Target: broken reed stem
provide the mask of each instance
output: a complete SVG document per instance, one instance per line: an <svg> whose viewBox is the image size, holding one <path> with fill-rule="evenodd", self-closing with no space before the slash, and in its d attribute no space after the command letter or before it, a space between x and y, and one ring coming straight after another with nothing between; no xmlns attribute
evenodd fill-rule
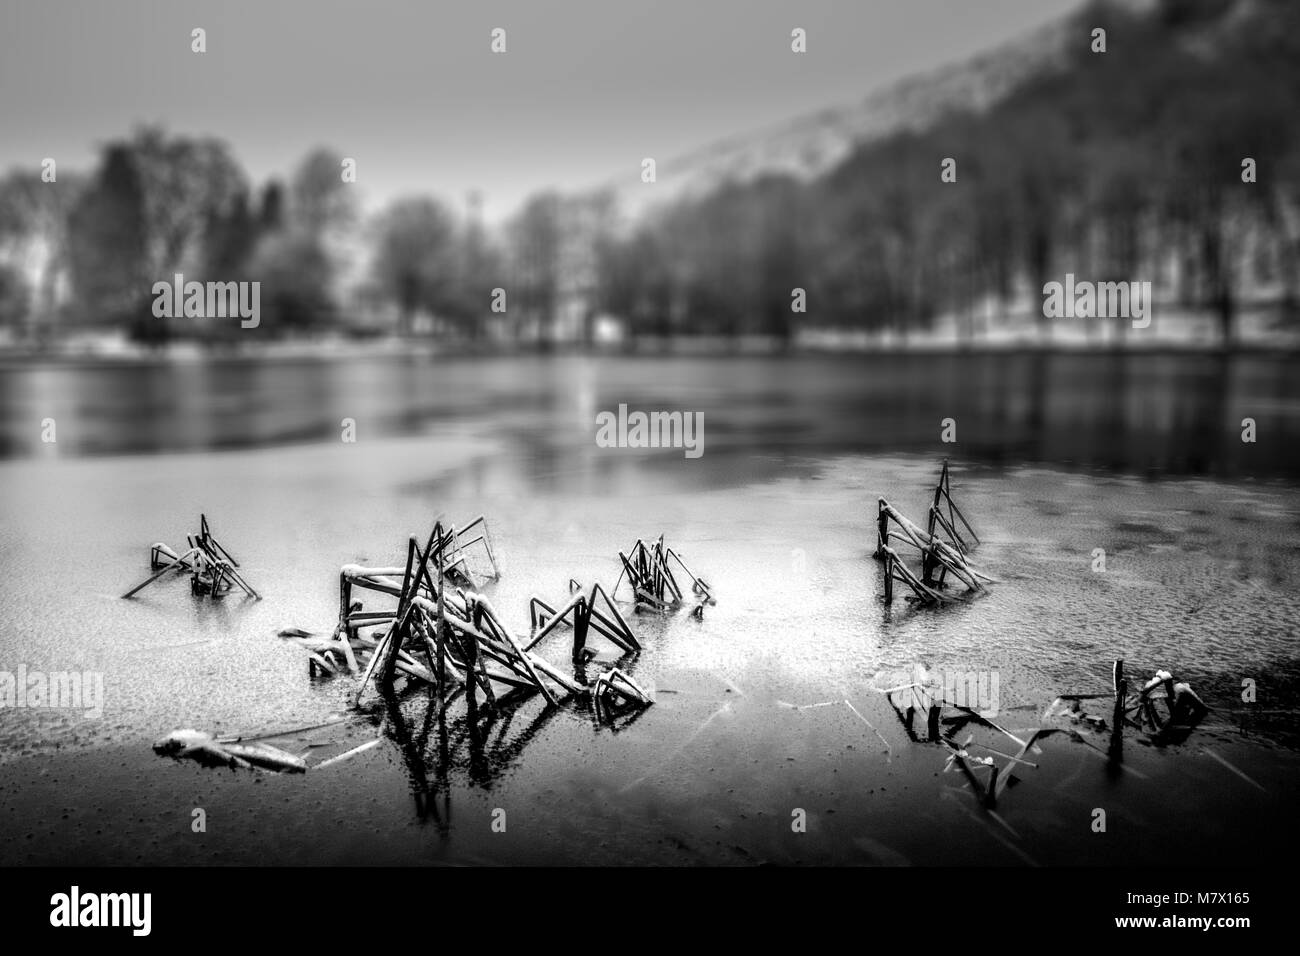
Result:
<svg viewBox="0 0 1300 956"><path fill-rule="evenodd" d="M201 513L199 534L186 534L188 549L183 556L178 556L166 543L156 542L150 548L150 567L155 573L123 595L122 599L129 598L146 586L157 580L169 570L189 570L191 574L191 588L194 593L206 592L215 599L222 596L235 583L250 597L260 600L260 595L235 569L240 565L230 552L212 535L206 516ZM172 560L163 562L164 556Z"/></svg>
<svg viewBox="0 0 1300 956"><path fill-rule="evenodd" d="M473 581L462 551L471 545L482 544L495 573L499 572L484 519L480 517L461 530L437 522L424 548L410 537L404 568L369 568L346 564L340 571L339 624L329 645L342 641L346 648L325 647L343 656L351 651L350 639L372 643L357 632L358 627L388 624L369 657L356 696L358 702L372 679L389 684L397 673L437 685L445 707L447 682L460 683L472 710L481 700L498 705L518 691L540 692L551 706L559 702L552 683L571 695L589 695L592 689L529 651L563 624L574 628L575 655L582 649L592 628L625 652L638 651L641 646L609 594L597 583L586 596L571 578L571 596L558 610L538 597L529 603L531 638L525 646L512 634L488 599L472 587L468 590L456 585ZM682 593L667 564L670 554L690 573L678 557L663 546L662 536L651 550L640 540L630 555L619 554L630 580L655 587L664 597ZM600 686L620 699L649 702L647 693L617 668ZM398 605L395 611L362 611L353 598L358 588L397 596ZM409 655L416 646L428 663L427 669ZM509 689L499 698L495 684ZM706 594L708 585L697 583Z"/></svg>
<svg viewBox="0 0 1300 956"><path fill-rule="evenodd" d="M900 580L913 590L915 595L927 603L951 600L936 589L947 573L951 573L971 591L985 590L980 578L992 580L971 568L960 550L914 524L889 504L885 498L878 498L876 557L885 560L885 604L891 604L893 599L892 580ZM915 547L922 556L922 576L918 581L890 545L891 540L903 541ZM943 526L946 522L932 507L930 526L934 526L936 520ZM891 521L898 527L898 533L889 530ZM939 568L939 579L935 580L935 570Z"/></svg>
<svg viewBox="0 0 1300 956"><path fill-rule="evenodd" d="M122 599L129 598L142 589L164 575L167 571L183 567L190 567L185 561L202 553L196 548L188 551L184 555L171 562L123 595Z"/></svg>

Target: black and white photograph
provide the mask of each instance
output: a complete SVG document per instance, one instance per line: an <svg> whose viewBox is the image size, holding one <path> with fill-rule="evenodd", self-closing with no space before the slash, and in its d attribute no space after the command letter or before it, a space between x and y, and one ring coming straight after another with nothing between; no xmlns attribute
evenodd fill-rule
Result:
<svg viewBox="0 0 1300 956"><path fill-rule="evenodd" d="M3 917L82 940L197 939L222 925L275 943L390 904L427 929L472 891L481 930L573 894L614 946L644 900L740 891L738 870L800 872L896 912L920 933L985 948L1042 904L1089 892L1054 939L1092 928L1119 945L1202 936L1227 949L1265 926L1253 878L1296 859L1300 733L1300 6L1288 0L369 0L0 0L0 869ZM764 905L745 890L728 918L749 925ZM548 879L539 868L612 870Z"/></svg>

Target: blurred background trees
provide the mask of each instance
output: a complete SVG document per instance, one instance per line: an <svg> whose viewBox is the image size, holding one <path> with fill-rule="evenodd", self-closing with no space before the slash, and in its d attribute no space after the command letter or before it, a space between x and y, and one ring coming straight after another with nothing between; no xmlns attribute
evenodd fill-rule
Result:
<svg viewBox="0 0 1300 956"><path fill-rule="evenodd" d="M454 315L459 322L473 306L468 302L469 292L462 284L464 273L458 260L457 224L451 212L442 204L432 198L416 197L395 202L380 216L375 261L375 277L382 295L397 306L401 333L411 334L416 313Z"/></svg>
<svg viewBox="0 0 1300 956"><path fill-rule="evenodd" d="M1295 325L1300 223L1300 147L1289 115L1300 91L1300 7L1271 0L1165 0L1149 13L1098 2L1074 22L1108 30L1107 52L1092 53L1085 28L1064 61L1031 77L984 113L952 114L931 126L860 143L840 164L808 183L767 177L727 183L645 223L604 256L610 304L646 332L782 333L789 322L908 335L946 316L969 336L977 333L973 304L985 300L1001 313L1022 309L1046 339L1052 333L1041 311L1041 286L1071 271L1095 281L1153 281L1174 309L1211 313L1225 342L1234 339L1243 295L1280 282L1279 321ZM810 292L807 316L790 314L789 291L798 285ZM948 156L957 160L957 182L941 183L940 162ZM1242 182L1243 159L1257 162L1258 182ZM774 307L782 289L785 311Z"/></svg>
<svg viewBox="0 0 1300 956"><path fill-rule="evenodd" d="M846 329L905 338L943 324L969 339L986 333L990 317L1015 315L1047 341L1053 332L1041 313L1041 285L1070 272L1098 281L1154 281L1167 306L1211 316L1223 342L1234 340L1245 307L1269 298L1278 323L1296 323L1300 289L1300 147L1291 113L1300 96L1300 6L1275 0L1160 0L1151 11L1098 2L1072 21L1077 43L981 111L949 112L936 121L858 142L838 164L813 177L763 170L683 193L626 221L612 193L539 192L498 227L481 222L481 197L471 196L463 212L433 195L405 197L367 217L341 174L343 157L325 146L309 150L284 182L252 183L225 142L146 127L103 146L88 176L61 170L57 183L42 183L38 172L13 172L0 179L0 327L30 340L72 328L116 328L155 343L177 333L216 341L230 336L230 324L161 323L150 315L151 283L172 278L261 281L265 336L369 328L406 334L586 343L606 319L634 336L756 335L787 344L809 329ZM1108 30L1108 51L1093 54L1088 39L1092 25ZM941 161L956 160L956 182L940 181ZM1257 183L1241 181L1246 156L1257 164ZM505 313L491 311L496 288L509 299ZM806 291L806 312L792 309L795 288Z"/></svg>

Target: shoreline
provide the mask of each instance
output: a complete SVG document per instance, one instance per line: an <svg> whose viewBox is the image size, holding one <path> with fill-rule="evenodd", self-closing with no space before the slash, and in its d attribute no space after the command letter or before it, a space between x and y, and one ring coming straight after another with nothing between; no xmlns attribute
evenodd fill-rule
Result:
<svg viewBox="0 0 1300 956"><path fill-rule="evenodd" d="M592 359L747 360L766 358L779 361L807 358L852 360L861 357L1061 356L1086 357L1169 356L1233 357L1238 356L1274 358L1280 361L1300 360L1300 342L1239 342L1227 344L1169 340L1135 344L1009 341L1003 342L945 342L887 345L821 345L679 339L671 341L644 340L627 345L535 344L496 346L413 340L386 341L380 346L345 340L326 344L272 343L236 350L200 347L157 352L110 353L0 350L0 372L50 368L166 367L192 365L323 364L398 358L422 360L560 359L579 357Z"/></svg>

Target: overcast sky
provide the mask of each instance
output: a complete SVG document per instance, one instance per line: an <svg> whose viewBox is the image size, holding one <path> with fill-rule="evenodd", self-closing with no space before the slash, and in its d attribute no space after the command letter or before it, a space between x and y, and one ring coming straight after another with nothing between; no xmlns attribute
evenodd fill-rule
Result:
<svg viewBox="0 0 1300 956"><path fill-rule="evenodd" d="M711 142L830 106L851 103L891 80L958 60L1024 33L1078 6L1078 0L411 0L225 0L219 2L145 0L0 0L0 171L54 156L63 167L90 168L97 146L143 122L161 122L172 131L224 137L255 182L288 173L310 147L326 144L357 160L360 186L367 206L410 192L432 192L457 202L472 188L483 190L491 220L510 213L532 189L591 186L622 173L636 178L642 156L667 159ZM808 30L808 54L790 54L790 30L797 26ZM488 50L492 27L507 29L508 53L496 56ZM207 29L207 53L190 53L190 30Z"/></svg>

